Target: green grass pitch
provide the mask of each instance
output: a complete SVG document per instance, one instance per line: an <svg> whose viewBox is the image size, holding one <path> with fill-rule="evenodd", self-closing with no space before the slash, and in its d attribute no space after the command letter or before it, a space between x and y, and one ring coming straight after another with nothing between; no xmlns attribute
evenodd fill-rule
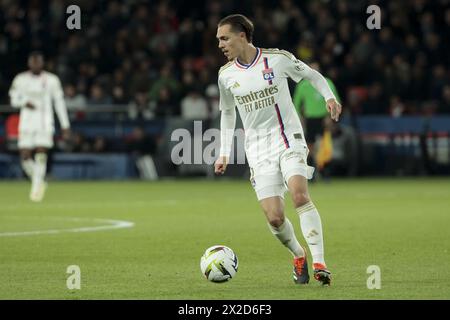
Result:
<svg viewBox="0 0 450 320"><path fill-rule="evenodd" d="M0 182L0 299L450 299L450 180L442 179L380 179L334 180L329 183L318 182L310 186L310 193L322 217L325 240L325 253L328 266L333 273L332 287L321 287L313 278L307 286L294 285L292 278L291 256L269 231L249 182L220 179L213 181L195 180L165 181L153 183L139 182L51 182L44 202L37 204L28 201L28 182ZM232 248L239 257L239 269L235 278L224 284L210 283L202 277L199 266L200 258L206 248L216 244L223 244ZM60 232L71 228L98 227L105 223L95 219L112 219L133 222L135 227L112 230L95 230L91 232ZM79 265L81 272L81 290L69 290L66 285L68 265ZM381 289L369 290L366 285L369 275L366 268L377 264L381 270ZM289 199L286 204L287 215L293 223L299 240L305 245L292 204ZM53 234L20 235L20 232L58 230Z"/></svg>

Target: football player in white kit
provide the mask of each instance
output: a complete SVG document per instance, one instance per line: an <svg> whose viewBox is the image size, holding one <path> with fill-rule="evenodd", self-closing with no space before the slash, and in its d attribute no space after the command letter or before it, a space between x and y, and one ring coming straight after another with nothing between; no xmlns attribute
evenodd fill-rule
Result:
<svg viewBox="0 0 450 320"><path fill-rule="evenodd" d="M53 147L53 137L55 129L53 111L54 106L62 130L63 138L67 139L70 134L70 125L61 84L59 78L54 74L43 70L44 66L44 60L43 55L39 52L33 52L29 55L28 62L29 70L16 75L12 83L9 93L11 105L15 108L20 108L20 114L18 147L20 152L22 168L31 181L30 201L39 202L43 199L47 185L45 179L47 164L47 151Z"/></svg>
<svg viewBox="0 0 450 320"><path fill-rule="evenodd" d="M230 61L219 70L218 83L220 91L221 129L221 145L220 154L215 163L215 174L223 174L229 162L236 116L235 105L238 110L244 126L245 136L245 150L251 173L250 179L258 199L267 219L270 230L289 250L294 258L294 283L305 284L309 282L309 276L306 250L300 245L296 237L291 223L284 213L284 192L289 191L300 219L301 230L310 250L313 261L314 278L324 285L331 284L331 274L325 263L322 228L320 216L309 195L307 179L311 179L314 169L306 164L308 150L300 120L295 110L286 79L290 78L297 82L306 78L321 94L325 100L332 119L338 121L341 108L323 76L286 51L275 49L262 49L252 45L253 25L249 19L242 15L237 14L226 17L220 21L217 31L218 46Z"/></svg>

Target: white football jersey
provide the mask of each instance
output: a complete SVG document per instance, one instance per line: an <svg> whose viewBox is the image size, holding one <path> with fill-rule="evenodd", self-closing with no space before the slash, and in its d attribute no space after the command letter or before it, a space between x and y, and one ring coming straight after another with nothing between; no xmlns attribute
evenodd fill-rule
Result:
<svg viewBox="0 0 450 320"><path fill-rule="evenodd" d="M291 143L300 143L306 145L302 126L298 115L293 104L288 85L288 77L298 82L311 71L310 67L297 59L290 53L285 50L256 48L257 53L252 63L248 65L241 64L237 59L231 61L220 69L218 83L220 91L220 109L225 110L237 107L245 129L245 148L248 160L251 164L252 159L261 155L277 153L290 147ZM325 99L333 97L331 90L327 90Z"/></svg>
<svg viewBox="0 0 450 320"><path fill-rule="evenodd" d="M54 121L53 102L61 127L65 129L70 127L66 106L64 100L64 96L60 81L56 75L49 72L43 71L38 75L35 75L29 71L18 74L15 78L9 91L10 100L13 107L21 109L20 114L19 131L29 131L54 132ZM35 106L34 110L24 107L27 102L31 103Z"/></svg>

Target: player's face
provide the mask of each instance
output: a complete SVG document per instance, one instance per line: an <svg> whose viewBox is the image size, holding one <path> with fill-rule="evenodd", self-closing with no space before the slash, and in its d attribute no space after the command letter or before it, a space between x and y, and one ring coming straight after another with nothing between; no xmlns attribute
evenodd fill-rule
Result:
<svg viewBox="0 0 450 320"><path fill-rule="evenodd" d="M30 69L33 73L39 73L42 71L44 64L43 57L39 55L35 56L33 56L29 57L28 61L28 65Z"/></svg>
<svg viewBox="0 0 450 320"><path fill-rule="evenodd" d="M225 24L226 25L219 26L217 32L216 36L219 42L218 46L220 50L224 53L228 60L233 60L240 55L243 50L243 45L246 41L245 34L244 32L233 32L231 29L231 25Z"/></svg>

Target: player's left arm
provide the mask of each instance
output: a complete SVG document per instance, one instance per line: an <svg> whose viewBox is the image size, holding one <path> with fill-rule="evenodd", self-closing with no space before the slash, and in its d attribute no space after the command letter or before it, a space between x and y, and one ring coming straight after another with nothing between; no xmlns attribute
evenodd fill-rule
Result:
<svg viewBox="0 0 450 320"><path fill-rule="evenodd" d="M28 101L27 97L23 93L22 87L23 85L23 80L21 76L17 75L14 79L10 88L9 93L10 100L10 104L13 108L17 108L19 109L25 107Z"/></svg>
<svg viewBox="0 0 450 320"><path fill-rule="evenodd" d="M68 139L70 135L70 124L67 110L64 98L64 95L61 83L58 77L56 75L54 78L54 84L52 90L52 96L56 113L58 117L62 131L63 137L64 139Z"/></svg>
<svg viewBox="0 0 450 320"><path fill-rule="evenodd" d="M297 82L304 78L305 79L309 80L312 85L324 98L326 102L327 111L331 114L331 118L336 121L339 121L339 116L342 112L342 108L340 104L337 100L326 80L319 72L311 68L306 64L298 59L290 53L291 58L285 57L286 62L285 69L286 75L292 79Z"/></svg>
<svg viewBox="0 0 450 320"><path fill-rule="evenodd" d="M220 125L221 141L219 156L215 163L215 174L224 174L228 164L232 145L234 132L235 128L236 116L235 105L233 96L229 89L227 89L223 82L224 80L219 73L218 82L219 92L220 96L219 103L219 108L221 111Z"/></svg>

